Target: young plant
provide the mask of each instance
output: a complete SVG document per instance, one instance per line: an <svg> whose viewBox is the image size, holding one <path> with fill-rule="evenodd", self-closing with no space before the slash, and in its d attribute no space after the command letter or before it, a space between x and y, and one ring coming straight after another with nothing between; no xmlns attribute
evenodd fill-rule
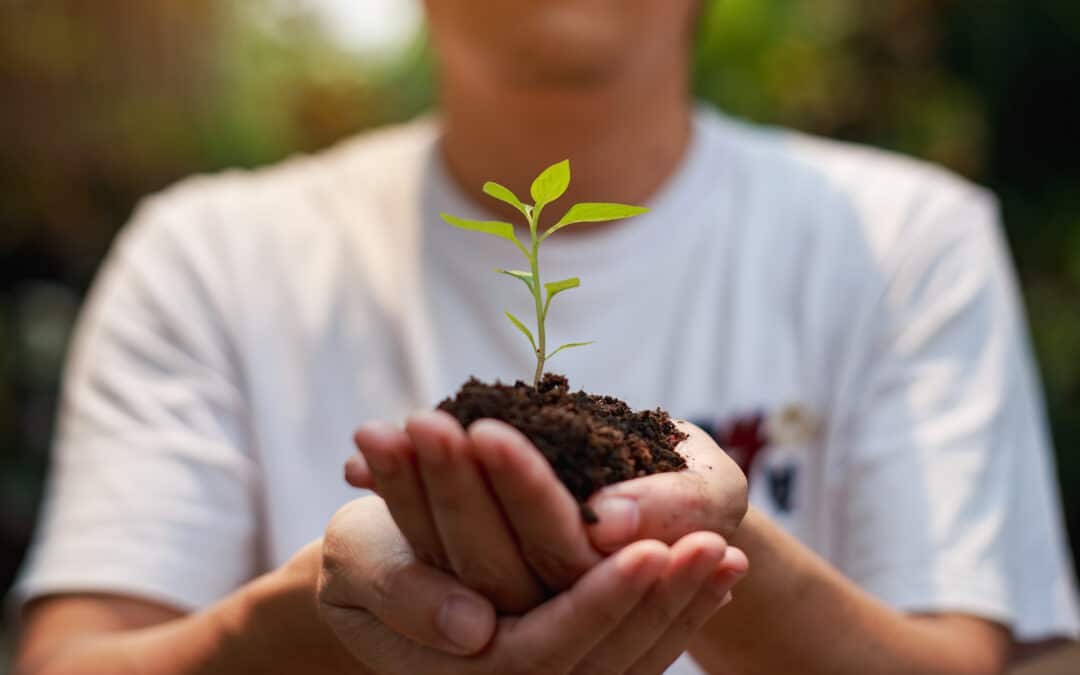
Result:
<svg viewBox="0 0 1080 675"><path fill-rule="evenodd" d="M530 190L534 205L523 203L511 190L495 182L487 182L483 187L484 193L517 209L526 219L530 234L529 246L524 245L515 234L513 225L505 222L464 220L444 213L440 216L452 225L464 229L493 235L510 241L522 252L529 264L529 271L498 269L494 271L519 279L527 286L534 299L536 318L536 338L528 327L510 312L506 312L507 317L528 339L537 360L533 386L538 387L547 361L564 349L585 346L594 342L566 343L547 354L545 322L553 297L562 292L580 286L580 279L576 277L542 284L539 266L539 247L544 240L562 228L578 223L611 221L638 215L649 210L642 207L613 203L581 203L573 205L557 222L539 235L538 226L544 208L561 197L567 190L571 179L569 159L545 169L533 182Z"/></svg>

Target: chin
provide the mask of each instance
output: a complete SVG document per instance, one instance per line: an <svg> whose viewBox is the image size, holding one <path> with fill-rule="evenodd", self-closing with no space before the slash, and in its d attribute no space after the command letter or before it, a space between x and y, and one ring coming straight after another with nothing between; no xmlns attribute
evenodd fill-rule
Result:
<svg viewBox="0 0 1080 675"><path fill-rule="evenodd" d="M433 37L449 60L473 73L486 73L507 86L547 84L566 86L596 85L639 65L643 59L659 58L688 40L688 25L699 0L487 0L427 0L428 14Z"/></svg>
<svg viewBox="0 0 1080 675"><path fill-rule="evenodd" d="M591 54L569 54L550 55L531 55L527 58L516 60L501 68L500 79L510 86L581 87L593 87L616 78L624 62L618 59L601 58Z"/></svg>
<svg viewBox="0 0 1080 675"><path fill-rule="evenodd" d="M491 62L500 64L500 76L513 83L577 86L592 86L615 77L632 63L638 49L638 37L635 33L611 24L601 24L570 13L551 12L541 21L534 23L509 43L502 45L501 54L493 54Z"/></svg>

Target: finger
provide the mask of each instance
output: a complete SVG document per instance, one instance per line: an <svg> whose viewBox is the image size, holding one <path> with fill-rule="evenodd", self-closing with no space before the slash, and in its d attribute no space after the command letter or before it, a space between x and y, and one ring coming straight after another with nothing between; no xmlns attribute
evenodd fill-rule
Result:
<svg viewBox="0 0 1080 675"><path fill-rule="evenodd" d="M375 496L355 501L334 516L324 537L322 565L318 594L321 612L332 626L345 620L353 611L364 610L395 631L417 643L453 654L473 654L485 647L495 631L496 619L494 607L482 597L447 574L416 559L408 543L397 529L383 500Z"/></svg>
<svg viewBox="0 0 1080 675"><path fill-rule="evenodd" d="M356 488L374 490L375 486L374 478L365 458L362 453L357 452L348 458L344 466L344 476L347 483Z"/></svg>
<svg viewBox="0 0 1080 675"><path fill-rule="evenodd" d="M629 546L603 561L588 572L572 587L514 623L506 624L496 637L491 649L499 653L510 654L520 663L530 664L536 672L566 673L620 624L642 600L669 564L670 554L668 547L656 541L642 541Z"/></svg>
<svg viewBox="0 0 1080 675"><path fill-rule="evenodd" d="M545 598L544 588L527 566L511 531L472 456L469 438L457 420L441 410L413 416L405 426L416 450L421 477L438 533L452 569L462 582L490 599L501 612L520 614L539 605Z"/></svg>
<svg viewBox="0 0 1080 675"><path fill-rule="evenodd" d="M729 590L721 604L721 608L734 600L733 587L744 579L749 571L749 561L743 550L733 547L728 547L725 557L717 571L717 583L729 583Z"/></svg>
<svg viewBox="0 0 1080 675"><path fill-rule="evenodd" d="M725 556L726 543L718 534L699 532L682 537L671 549L671 561L660 580L649 592L644 599L625 619L622 624L598 645L573 671L582 675L599 672L624 672L638 662L663 635L677 623L682 621L685 612Z"/></svg>
<svg viewBox="0 0 1080 675"><path fill-rule="evenodd" d="M598 521L588 528L590 539L598 551L612 552L630 541L651 537L669 544L693 531L712 531L726 537L732 536L745 514L747 507L746 479L733 460L722 451L708 435L695 426L681 421L678 426L690 436L677 449L687 458L688 468L684 471L655 474L611 485L592 496L588 503L598 517Z"/></svg>
<svg viewBox="0 0 1080 675"><path fill-rule="evenodd" d="M412 441L405 432L390 424L383 422L371 422L360 428L353 439L371 471L376 490L385 501L395 522L412 546L418 558L439 567L447 568L446 558L419 475Z"/></svg>
<svg viewBox="0 0 1080 675"><path fill-rule="evenodd" d="M484 470L520 547L521 552L533 572L538 575L548 589L559 591L568 588L601 559L590 544L581 516L580 506L559 480L550 464L525 436L512 426L495 420L481 420L470 426L468 433L474 453Z"/></svg>
<svg viewBox="0 0 1080 675"><path fill-rule="evenodd" d="M374 673L381 675L411 675L424 672L435 672L430 667L434 656L443 653L422 647L407 637L396 632L384 624L366 609L320 605L319 610L321 621L328 626L342 647L348 652L347 662L338 665L338 672L347 673L357 672ZM456 656L447 658L463 658Z"/></svg>
<svg viewBox="0 0 1080 675"><path fill-rule="evenodd" d="M726 553L720 565L720 571L736 577L740 579L746 575L749 571L750 564L745 552L739 548L732 546L728 546Z"/></svg>
<svg viewBox="0 0 1080 675"><path fill-rule="evenodd" d="M748 569L747 559L741 550L728 546L723 560L712 572L701 586L700 591L688 605L678 619L665 631L651 648L627 671L627 675L654 675L664 672L687 648L692 640L713 615L731 601L733 588L745 575Z"/></svg>

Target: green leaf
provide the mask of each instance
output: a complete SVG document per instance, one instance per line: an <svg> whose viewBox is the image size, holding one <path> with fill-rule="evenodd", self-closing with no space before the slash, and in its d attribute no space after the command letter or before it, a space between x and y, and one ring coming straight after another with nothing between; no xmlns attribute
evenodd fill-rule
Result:
<svg viewBox="0 0 1080 675"><path fill-rule="evenodd" d="M528 253L522 244L515 236L513 226L508 223L497 221L479 221L462 219L441 212L440 216L447 222L456 227L467 230L490 234L502 238L512 242L528 257Z"/></svg>
<svg viewBox="0 0 1080 675"><path fill-rule="evenodd" d="M554 296L563 291L579 287L580 285L580 279L576 277L559 281L546 283L544 286L547 291L547 297L543 309L542 316L546 318L551 301Z"/></svg>
<svg viewBox="0 0 1080 675"><path fill-rule="evenodd" d="M524 282L532 292L533 287L533 276L530 272L515 270L496 269L495 272L513 277L519 279Z"/></svg>
<svg viewBox="0 0 1080 675"><path fill-rule="evenodd" d="M579 203L571 207L567 212L557 223L547 230L541 238L541 241L560 229L572 224L587 222L600 222L616 220L635 216L647 212L649 208L615 203Z"/></svg>
<svg viewBox="0 0 1080 675"><path fill-rule="evenodd" d="M545 357L545 360L551 359L553 357L561 351L565 349L587 346L595 343L595 341L590 341L586 342L572 343L565 344L561 346L555 350Z"/></svg>
<svg viewBox="0 0 1080 675"><path fill-rule="evenodd" d="M536 343L532 333L522 322L509 312L504 312L508 318L528 339L535 353L537 350Z"/></svg>
<svg viewBox="0 0 1080 675"><path fill-rule="evenodd" d="M544 286L548 293L549 297L565 290L580 287L580 279L576 277L559 281L546 283Z"/></svg>
<svg viewBox="0 0 1080 675"><path fill-rule="evenodd" d="M511 190L495 182L489 181L483 187L483 192L489 196L515 207L517 209L528 218L529 216L529 208L524 204L520 200Z"/></svg>
<svg viewBox="0 0 1080 675"><path fill-rule="evenodd" d="M561 197L566 191L569 185L571 176L569 160L564 160L545 169L534 181L531 187L531 194L535 203L535 211L540 211L544 205L554 201Z"/></svg>

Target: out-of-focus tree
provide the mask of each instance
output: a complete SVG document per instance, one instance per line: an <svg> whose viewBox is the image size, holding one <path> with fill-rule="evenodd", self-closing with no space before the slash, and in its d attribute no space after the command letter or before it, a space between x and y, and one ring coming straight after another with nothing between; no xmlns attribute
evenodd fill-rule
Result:
<svg viewBox="0 0 1080 675"><path fill-rule="evenodd" d="M943 61L948 15L941 0L881 0L871 3L855 0L728 0L708 3L699 41L697 83L700 94L745 117L794 127L829 136L847 138L899 148L971 175L978 174L984 163L986 119L975 91Z"/></svg>
<svg viewBox="0 0 1080 675"><path fill-rule="evenodd" d="M0 147L0 205L4 226L3 245L10 247L34 239L66 260L92 267L108 236L112 219L132 192L161 182L177 167L194 163L197 149L191 126L202 114L212 87L213 50L218 38L215 3L209 0L141 2L137 0L114 0L110 2L5 2L0 29L0 86L5 102L0 111L4 142Z"/></svg>
<svg viewBox="0 0 1080 675"><path fill-rule="evenodd" d="M291 152L314 149L358 129L415 112L427 99L416 100L416 87L388 86L418 61L413 52L400 59L368 64L334 46L317 30L320 24L307 14L283 12L281 3L268 0L112 0L90 3L77 0L55 0L49 3L13 2L0 7L0 121L4 142L0 147L0 220L0 251L31 241L46 248L81 275L92 269L135 198L191 172L267 163ZM414 71L425 92L423 69Z"/></svg>

